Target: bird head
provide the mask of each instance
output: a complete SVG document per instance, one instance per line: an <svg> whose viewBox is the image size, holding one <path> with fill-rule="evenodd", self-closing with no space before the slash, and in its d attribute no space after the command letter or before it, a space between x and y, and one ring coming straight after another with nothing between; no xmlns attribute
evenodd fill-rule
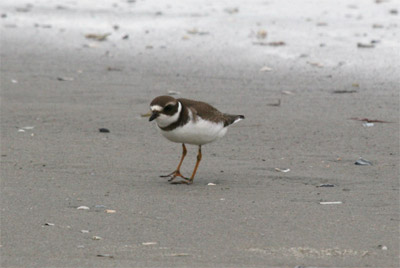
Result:
<svg viewBox="0 0 400 268"><path fill-rule="evenodd" d="M179 119L179 115L181 111L182 107L181 103L176 99L170 96L159 96L154 99L150 104L151 115L149 121L157 120L156 121L159 127L165 127L175 122Z"/></svg>

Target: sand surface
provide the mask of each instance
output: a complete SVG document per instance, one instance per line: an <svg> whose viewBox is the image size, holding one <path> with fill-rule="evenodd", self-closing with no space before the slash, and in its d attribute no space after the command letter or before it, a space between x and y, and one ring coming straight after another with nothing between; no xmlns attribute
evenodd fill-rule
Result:
<svg viewBox="0 0 400 268"><path fill-rule="evenodd" d="M398 267L399 263L399 28L398 1L276 1L182 1L42 1L2 0L0 4L1 78L1 267L364 267ZM246 119L231 127L223 139L203 147L203 158L193 185L172 185L158 175L171 172L180 160L181 146L163 139L153 123L142 117L153 97L170 93L208 102L224 112L246 115ZM189 176L195 163L196 147L188 145L188 154L181 171ZM388 121L368 126L352 118ZM106 35L104 42L86 38L86 34ZM373 166L360 166L353 164L361 157L371 162ZM100 133L98 128L107 128L111 133Z"/></svg>

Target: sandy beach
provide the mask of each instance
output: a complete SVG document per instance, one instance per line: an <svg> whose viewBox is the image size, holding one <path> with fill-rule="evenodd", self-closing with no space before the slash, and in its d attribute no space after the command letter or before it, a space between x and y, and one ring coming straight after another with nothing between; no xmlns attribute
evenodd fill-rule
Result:
<svg viewBox="0 0 400 268"><path fill-rule="evenodd" d="M5 0L0 2L1 174L1 267L320 267L399 267L399 127L400 51L398 1L293 1L209 1L39 1ZM166 94L208 102L223 112L246 115L246 119L232 126L224 138L203 147L203 158L193 185L172 185L158 175L172 172L180 159L181 145L169 142L160 135L154 123L141 115L148 113L150 101L155 97ZM190 174L195 164L197 147L188 145L188 154L182 168L183 175ZM99 128L108 128L109 133L100 133ZM362 165L355 164L360 158L367 161Z"/></svg>

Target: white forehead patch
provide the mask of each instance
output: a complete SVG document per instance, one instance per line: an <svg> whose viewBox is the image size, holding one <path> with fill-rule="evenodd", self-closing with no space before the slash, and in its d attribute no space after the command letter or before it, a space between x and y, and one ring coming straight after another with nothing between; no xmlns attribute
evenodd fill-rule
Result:
<svg viewBox="0 0 400 268"><path fill-rule="evenodd" d="M151 111L159 111L159 112L163 110L164 109L160 106L158 105L154 105L150 107Z"/></svg>

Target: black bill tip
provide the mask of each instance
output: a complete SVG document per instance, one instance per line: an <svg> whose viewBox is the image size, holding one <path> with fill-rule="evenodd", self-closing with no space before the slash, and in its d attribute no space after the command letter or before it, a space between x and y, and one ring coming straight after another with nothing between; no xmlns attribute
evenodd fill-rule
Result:
<svg viewBox="0 0 400 268"><path fill-rule="evenodd" d="M150 117L149 120L149 121L153 121L155 119L159 116L159 113L157 112L153 112Z"/></svg>

